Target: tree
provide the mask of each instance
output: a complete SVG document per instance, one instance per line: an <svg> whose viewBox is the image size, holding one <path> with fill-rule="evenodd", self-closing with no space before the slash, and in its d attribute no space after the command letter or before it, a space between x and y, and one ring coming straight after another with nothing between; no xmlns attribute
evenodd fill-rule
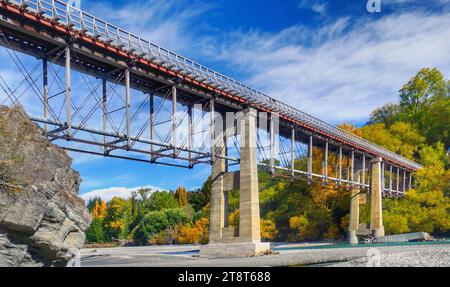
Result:
<svg viewBox="0 0 450 287"><path fill-rule="evenodd" d="M275 222L271 220L261 220L261 224L260 222L261 228L261 239L271 241L269 240L274 240L278 234L278 230L277 230Z"/></svg>
<svg viewBox="0 0 450 287"><path fill-rule="evenodd" d="M147 214L144 218L142 224L144 224L149 233L153 236L154 235L166 229L170 226L169 221L167 217L167 214L163 211L152 211Z"/></svg>
<svg viewBox="0 0 450 287"><path fill-rule="evenodd" d="M94 217L90 226L86 233L86 241L88 242L92 242L101 243L105 241L105 236L103 226L103 219L98 217L96 218Z"/></svg>
<svg viewBox="0 0 450 287"><path fill-rule="evenodd" d="M86 206L90 213L91 211L92 213L93 206L94 208L95 203L100 203L101 199L100 197L96 196L96 197L89 199L89 200Z"/></svg>
<svg viewBox="0 0 450 287"><path fill-rule="evenodd" d="M94 205L92 208L91 213L93 217L94 218L98 218L102 219L106 217L107 211L107 206L105 202L99 198L99 199L95 201Z"/></svg>
<svg viewBox="0 0 450 287"><path fill-rule="evenodd" d="M153 193L152 194L148 201L148 209L152 211L158 211L166 209L176 208L178 207L178 203L173 193L170 193L166 191L158 191Z"/></svg>
<svg viewBox="0 0 450 287"><path fill-rule="evenodd" d="M209 239L209 222L208 218L201 218L192 226L189 224L184 225L181 229L178 236L177 240L179 244L207 244Z"/></svg>
<svg viewBox="0 0 450 287"><path fill-rule="evenodd" d="M413 231L421 231L448 236L450 227L450 198L448 195L448 183L450 180L450 170L445 170L445 165L446 157L443 143L438 143L433 146L422 145L418 152L418 161L425 166L416 172L414 176L415 180L414 189L408 191L401 200L391 199L386 199L383 211L383 219L387 234L395 234Z"/></svg>
<svg viewBox="0 0 450 287"><path fill-rule="evenodd" d="M345 124L339 124L337 127L350 133L361 137L362 135L360 129L353 125L344 123Z"/></svg>
<svg viewBox="0 0 450 287"><path fill-rule="evenodd" d="M151 237L151 235L148 231L145 224L142 224L138 226L133 238L135 244L140 246L147 245Z"/></svg>
<svg viewBox="0 0 450 287"><path fill-rule="evenodd" d="M404 122L396 122L387 129L383 123L365 126L361 128L362 137L370 141L408 158L412 160L420 145L425 142L425 139L412 124Z"/></svg>
<svg viewBox="0 0 450 287"><path fill-rule="evenodd" d="M175 196L178 201L178 203L179 207L183 207L187 205L188 204L187 197L187 192L185 187L181 186L176 189Z"/></svg>
<svg viewBox="0 0 450 287"><path fill-rule="evenodd" d="M400 91L400 107L406 112L408 116L414 118L423 111L426 106L430 105L433 99L440 97L444 97L448 96L448 84L439 70L435 68L432 69L428 68L422 68L408 83L404 85Z"/></svg>
<svg viewBox="0 0 450 287"><path fill-rule="evenodd" d="M437 142L442 142L447 150L450 148L450 97L448 96L446 97L440 97L435 99L432 104L426 107L422 113L419 118L418 125L423 134L427 139L428 144L433 144Z"/></svg>
<svg viewBox="0 0 450 287"><path fill-rule="evenodd" d="M126 237L128 234L128 224L131 218L130 213L131 213L130 202L118 197L115 197L107 204L108 208L107 215L105 219L105 224L107 232L108 239L112 239L113 237L117 239Z"/></svg>
<svg viewBox="0 0 450 287"><path fill-rule="evenodd" d="M387 104L380 108L377 108L371 113L370 120L368 123L370 125L378 123L382 123L387 127L391 126L396 120L397 120L400 109L399 105L395 104Z"/></svg>

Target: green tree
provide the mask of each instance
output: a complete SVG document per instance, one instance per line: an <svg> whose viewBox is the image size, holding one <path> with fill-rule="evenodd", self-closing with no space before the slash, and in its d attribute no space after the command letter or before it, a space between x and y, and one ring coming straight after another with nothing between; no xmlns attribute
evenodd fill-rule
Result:
<svg viewBox="0 0 450 287"><path fill-rule="evenodd" d="M196 211L202 210L204 208L209 204L211 191L212 183L211 177L208 177L206 181L203 183L202 187L196 190L188 192L188 201Z"/></svg>
<svg viewBox="0 0 450 287"><path fill-rule="evenodd" d="M166 209L176 208L178 207L178 203L176 199L175 198L174 194L166 191L159 191L152 193L148 201L148 209L152 211L158 211Z"/></svg>
<svg viewBox="0 0 450 287"><path fill-rule="evenodd" d="M138 226L133 238L136 245L142 246L147 245L151 237L151 235L148 231L145 224L142 224Z"/></svg>
<svg viewBox="0 0 450 287"><path fill-rule="evenodd" d="M423 112L425 107L431 104L431 103L435 98L448 96L448 84L445 80L441 72L437 69L424 68L417 73L406 85L404 85L400 91L400 105L407 115L414 118L420 113Z"/></svg>
<svg viewBox="0 0 450 287"><path fill-rule="evenodd" d="M105 242L105 237L102 218L93 218L92 222L89 228L86 233L86 241L89 242L93 242L100 243Z"/></svg>
<svg viewBox="0 0 450 287"><path fill-rule="evenodd" d="M150 197L153 192L151 189L143 188L136 191L133 191L130 199L131 209L131 219L129 228L132 230L141 222L145 215L149 210L150 201Z"/></svg>
<svg viewBox="0 0 450 287"><path fill-rule="evenodd" d="M420 116L418 121L418 125L423 134L427 139L428 144L433 144L437 142L442 142L447 150L450 148L450 96L444 97L439 97L434 100L432 104L424 108L424 112Z"/></svg>
<svg viewBox="0 0 450 287"><path fill-rule="evenodd" d="M368 123L370 125L378 123L383 123L386 127L390 127L397 119L400 111L400 108L398 104L387 104L380 108L377 108L371 113L370 120Z"/></svg>
<svg viewBox="0 0 450 287"><path fill-rule="evenodd" d="M152 211L147 214L143 219L143 223L151 235L154 235L166 229L170 226L169 221L167 217L167 214L163 211Z"/></svg>

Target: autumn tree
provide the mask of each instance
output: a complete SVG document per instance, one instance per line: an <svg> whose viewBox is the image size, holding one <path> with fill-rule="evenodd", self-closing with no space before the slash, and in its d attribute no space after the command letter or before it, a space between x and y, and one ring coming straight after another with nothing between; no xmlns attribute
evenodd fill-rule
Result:
<svg viewBox="0 0 450 287"><path fill-rule="evenodd" d="M178 201L178 205L181 207L183 207L187 205L188 203L187 196L187 192L185 187L181 186L176 189L175 196Z"/></svg>
<svg viewBox="0 0 450 287"><path fill-rule="evenodd" d="M105 202L103 200L99 199L100 200L96 200L93 207L92 208L91 213L93 217L93 218L97 218L101 219L105 218L105 217L107 213L107 206Z"/></svg>
<svg viewBox="0 0 450 287"><path fill-rule="evenodd" d="M96 198L90 200L88 204L88 209L90 210L92 217L92 222L89 228L86 232L86 242L93 242L100 243L105 241L105 236L104 219L107 214L107 206L105 202L99 197L94 197Z"/></svg>
<svg viewBox="0 0 450 287"><path fill-rule="evenodd" d="M130 217L130 202L123 199L119 197L115 197L106 205L108 206L107 215L105 219L105 225L107 230L108 240L113 238L117 239L126 237L128 234L128 225Z"/></svg>
<svg viewBox="0 0 450 287"><path fill-rule="evenodd" d="M277 237L278 233L275 222L273 220L263 219L262 219L260 223L261 227L260 226L261 234L261 239L264 240L269 241L273 240Z"/></svg>
<svg viewBox="0 0 450 287"><path fill-rule="evenodd" d="M208 218L201 218L192 225L191 224L187 224L182 227L180 231L177 239L179 244L207 244L209 239L209 222Z"/></svg>

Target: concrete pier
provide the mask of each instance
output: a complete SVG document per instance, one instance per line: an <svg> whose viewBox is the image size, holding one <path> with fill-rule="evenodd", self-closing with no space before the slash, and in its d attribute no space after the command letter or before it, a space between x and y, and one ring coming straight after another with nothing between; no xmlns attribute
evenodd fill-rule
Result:
<svg viewBox="0 0 450 287"><path fill-rule="evenodd" d="M360 207L360 193L361 189L360 186L353 186L351 192L350 218L349 222L348 235L348 239L349 243L354 244L358 244L357 233L359 227ZM358 173L355 180L359 181L359 174Z"/></svg>
<svg viewBox="0 0 450 287"><path fill-rule="evenodd" d="M382 159L379 157L372 159L371 176L371 182L370 186L371 198L370 206L371 210L370 229L375 237L383 237L385 234L383 223L382 214L382 188L383 190L382 181L382 176L381 167Z"/></svg>
<svg viewBox="0 0 450 287"><path fill-rule="evenodd" d="M270 243L265 243L261 242L260 230L260 220L258 174L256 156L256 145L257 115L255 109L246 109L239 120L241 139L240 154L241 156L239 172L226 172L225 161L217 158L212 168L213 181L211 195L210 234L210 244L200 247L200 255L210 257L242 257L258 255L270 250ZM225 193L235 189L240 189L240 218L239 227L233 227L227 226L225 217L227 214L228 207ZM221 138L216 141L215 151L221 152L220 146L225 151L225 144L226 140L222 134Z"/></svg>

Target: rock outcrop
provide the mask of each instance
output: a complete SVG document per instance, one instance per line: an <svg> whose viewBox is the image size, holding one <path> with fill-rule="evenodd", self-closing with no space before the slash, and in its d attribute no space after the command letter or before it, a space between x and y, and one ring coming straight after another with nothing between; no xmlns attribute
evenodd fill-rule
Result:
<svg viewBox="0 0 450 287"><path fill-rule="evenodd" d="M78 197L79 186L81 179L78 173L71 168L72 159L67 155L65 151L48 141L42 134L43 130L29 120L26 114L18 107L9 108L0 106L0 266L64 266L73 255L74 251L83 245L85 238L85 232L91 223L91 217L82 199Z"/></svg>

